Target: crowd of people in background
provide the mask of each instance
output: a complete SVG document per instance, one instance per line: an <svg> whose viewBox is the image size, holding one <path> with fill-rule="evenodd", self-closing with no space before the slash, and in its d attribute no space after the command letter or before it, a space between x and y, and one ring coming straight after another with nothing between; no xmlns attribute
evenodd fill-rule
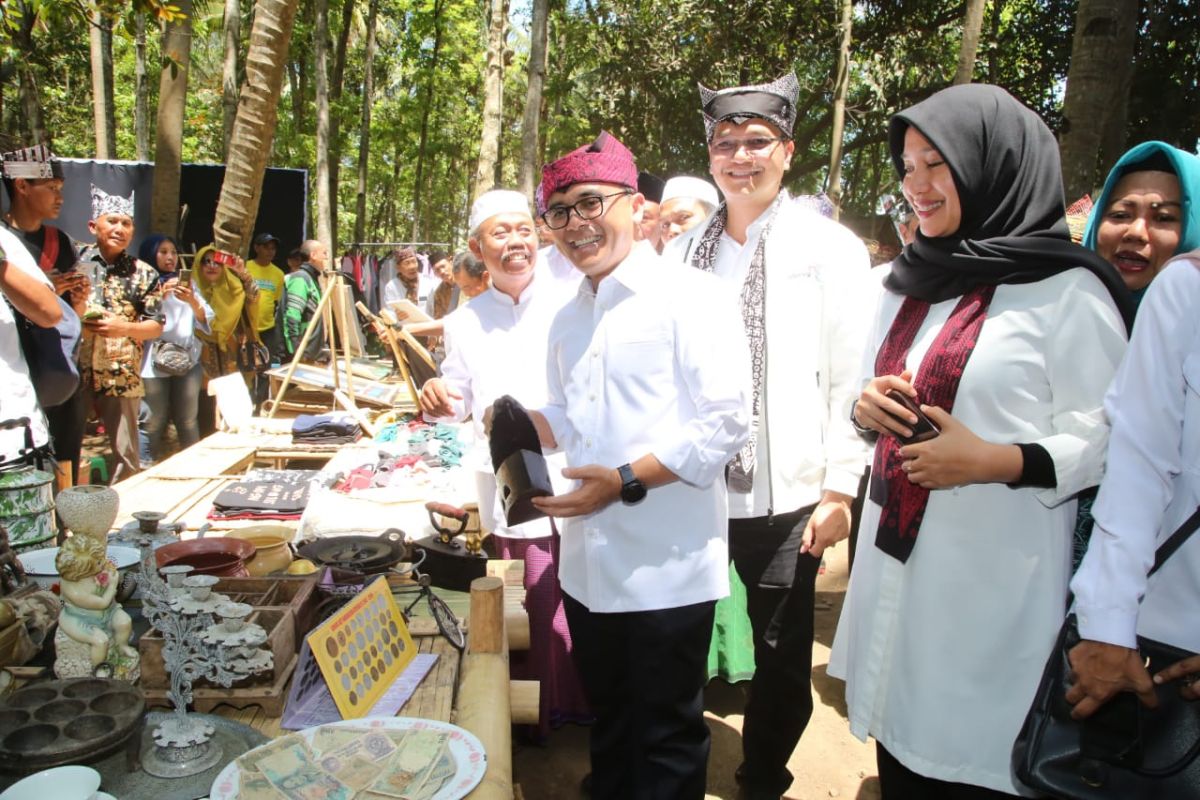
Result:
<svg viewBox="0 0 1200 800"><path fill-rule="evenodd" d="M702 697L714 621L735 583L753 635L753 665L736 776L747 798L780 798L795 778L786 765L811 717L815 584L823 552L860 531L828 673L844 680L850 731L875 740L884 798L994 798L1029 794L1011 768L1011 751L1073 594L1082 642L1071 651L1071 702L1084 718L1124 690L1153 705L1155 685L1177 680L1186 697L1200 696L1200 656L1151 675L1136 650L1139 635L1200 652L1191 612L1200 600L1200 544L1188 544L1164 570L1149 576L1156 548L1200 505L1200 158L1158 141L1133 146L1113 167L1073 242L1055 136L1038 116L997 86L948 87L893 117L887 139L900 190L879 200L900 242L895 257L880 266L823 197L788 193L798 84L793 74L768 83L699 91L711 179L640 173L633 153L608 132L545 166L534 198L501 188L476 198L465 226L465 252L395 252L395 274L381 287L383 304L419 306L436 323L421 329L441 371L419 388L427 419L471 420L484 443L495 399L510 394L528 408L551 463L556 495L534 501L546 519L507 526L485 445L474 459L482 518L504 556L525 559L531 658L516 671L542 682L542 725L591 720L591 772L584 787L594 798L703 798L709 747ZM268 232L255 235L249 262L204 246L188 259L171 235L152 233L134 253L133 200L91 186L93 243L80 247L54 226L64 184L48 149L38 146L2 156L8 207L0 233L0 378L6 386L0 419L30 421L0 430L5 462L47 448L59 464L59 486L75 480L88 416L104 426L118 481L170 454L168 428L184 448L215 428L207 381L238 372L260 405L269 393L261 361L320 360L324 339L318 307L331 259L327 244L305 240L277 267L281 242ZM18 339L20 325L57 326L73 315L82 321L77 390L42 408Z"/></svg>

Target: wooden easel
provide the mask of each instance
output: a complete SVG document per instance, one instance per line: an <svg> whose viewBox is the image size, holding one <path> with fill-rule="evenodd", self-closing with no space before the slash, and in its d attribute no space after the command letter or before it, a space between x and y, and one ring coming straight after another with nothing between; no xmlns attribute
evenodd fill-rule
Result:
<svg viewBox="0 0 1200 800"><path fill-rule="evenodd" d="M350 340L346 333L349 322L346 318L346 305L341 299L340 294L349 288L344 282L345 277L340 271L327 269L323 272L326 280L316 311L308 324L291 360L287 371L267 411L266 418L272 419L290 383L293 375L304 351L313 334L318 319L323 321L331 357L331 372L334 383L335 406L337 394L342 388L339 380L337 343L341 341L344 347L345 392L352 413L358 411L355 398L349 349L344 346ZM336 294L337 299L331 303Z"/></svg>
<svg viewBox="0 0 1200 800"><path fill-rule="evenodd" d="M400 325L390 311L385 309L378 315L374 314L360 301L356 307L363 316L375 324L381 335L390 348L396 360L401 376L409 390L413 403L419 407L419 398L420 388L416 385L407 353L401 346L401 341L426 364L430 370L436 371L436 365L431 355L413 336Z"/></svg>

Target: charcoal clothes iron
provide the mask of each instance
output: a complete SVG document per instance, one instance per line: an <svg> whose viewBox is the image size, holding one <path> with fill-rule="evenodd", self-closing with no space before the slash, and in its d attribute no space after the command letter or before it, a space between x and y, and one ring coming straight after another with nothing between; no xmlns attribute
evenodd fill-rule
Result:
<svg viewBox="0 0 1200 800"><path fill-rule="evenodd" d="M529 415L519 402L506 394L494 402L489 443L491 458L496 478L498 494L502 504L507 524L513 526L546 516L532 504L533 498L553 495L547 464L543 456L537 431Z"/></svg>

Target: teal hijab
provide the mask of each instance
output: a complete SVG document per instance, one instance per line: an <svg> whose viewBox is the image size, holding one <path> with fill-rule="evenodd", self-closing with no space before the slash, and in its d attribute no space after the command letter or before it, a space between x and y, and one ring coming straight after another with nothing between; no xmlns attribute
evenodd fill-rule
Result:
<svg viewBox="0 0 1200 800"><path fill-rule="evenodd" d="M1146 170L1163 170L1163 161L1169 164L1179 180L1181 191L1181 229L1180 242L1175 254L1188 252L1200 247L1200 157L1159 141L1148 141L1135 146L1124 154L1108 174L1103 189L1092 210L1084 234L1082 244L1089 249L1096 251L1097 232L1105 210L1111 201L1113 191L1121 178L1128 173ZM1135 299L1140 300L1140 291L1135 293Z"/></svg>

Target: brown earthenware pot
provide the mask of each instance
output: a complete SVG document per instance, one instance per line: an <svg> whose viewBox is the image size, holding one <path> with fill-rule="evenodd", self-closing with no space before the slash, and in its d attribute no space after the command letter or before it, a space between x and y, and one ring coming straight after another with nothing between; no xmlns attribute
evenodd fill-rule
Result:
<svg viewBox="0 0 1200 800"><path fill-rule="evenodd" d="M206 574L221 577L250 577L246 564L254 555L257 548L251 541L223 537L194 539L167 544L154 551L158 568L178 564L185 564L194 567L194 574Z"/></svg>

